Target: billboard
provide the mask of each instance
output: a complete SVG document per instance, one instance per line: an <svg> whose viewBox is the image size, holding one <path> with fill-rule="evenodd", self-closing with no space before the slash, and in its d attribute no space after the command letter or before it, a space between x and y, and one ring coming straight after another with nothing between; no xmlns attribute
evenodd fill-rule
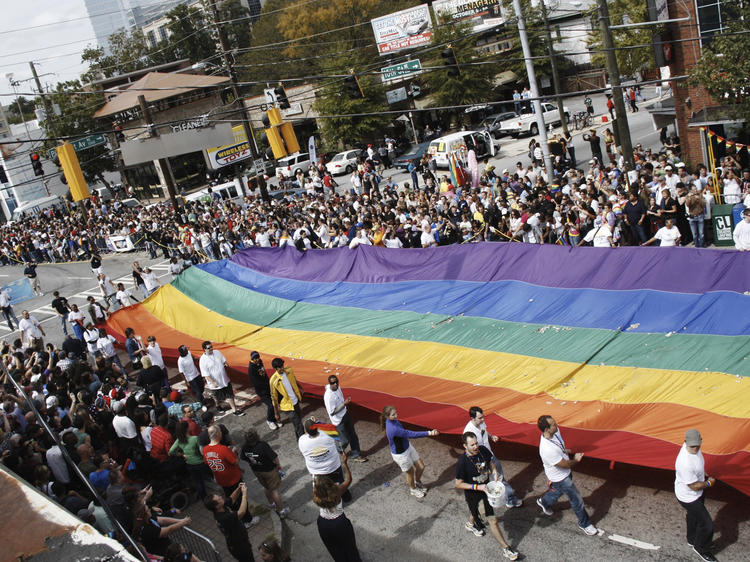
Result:
<svg viewBox="0 0 750 562"><path fill-rule="evenodd" d="M474 32L481 31L504 23L505 19L502 13L502 5L501 0L433 0L433 9L437 19L441 13L453 22L460 21L467 21L471 23Z"/></svg>
<svg viewBox="0 0 750 562"><path fill-rule="evenodd" d="M432 39L432 21L428 5L424 4L415 7L370 20L380 55L386 55L399 51L429 44Z"/></svg>

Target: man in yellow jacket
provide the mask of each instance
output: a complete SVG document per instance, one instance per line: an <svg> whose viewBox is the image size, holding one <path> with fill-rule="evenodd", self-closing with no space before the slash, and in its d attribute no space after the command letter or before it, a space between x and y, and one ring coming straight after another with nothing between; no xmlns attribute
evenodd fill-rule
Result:
<svg viewBox="0 0 750 562"><path fill-rule="evenodd" d="M272 366L275 371L270 380L271 396L276 420L280 425L281 419L281 411L286 412L291 417L297 439L305 433L301 420L301 410L300 406L302 395L291 368L285 368L283 359L277 357L273 359Z"/></svg>

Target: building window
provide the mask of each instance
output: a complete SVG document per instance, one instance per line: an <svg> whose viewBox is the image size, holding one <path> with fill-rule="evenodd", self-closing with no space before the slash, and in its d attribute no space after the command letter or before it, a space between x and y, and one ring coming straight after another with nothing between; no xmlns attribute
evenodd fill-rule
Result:
<svg viewBox="0 0 750 562"><path fill-rule="evenodd" d="M719 0L695 0L696 4L697 21L699 29L701 44L704 47L710 44L711 39L715 34L725 32L729 24L739 18L738 8L740 8L740 3L735 1Z"/></svg>
<svg viewBox="0 0 750 562"><path fill-rule="evenodd" d="M152 48L156 46L157 43L155 31L151 30L147 32L147 39L149 43L149 44Z"/></svg>
<svg viewBox="0 0 750 562"><path fill-rule="evenodd" d="M168 37L168 31L166 26L163 26L159 27L159 33L160 41L166 41Z"/></svg>

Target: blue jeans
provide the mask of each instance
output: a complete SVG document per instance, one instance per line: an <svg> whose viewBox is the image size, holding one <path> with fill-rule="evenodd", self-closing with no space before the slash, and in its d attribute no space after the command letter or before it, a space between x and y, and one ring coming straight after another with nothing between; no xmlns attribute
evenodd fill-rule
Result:
<svg viewBox="0 0 750 562"><path fill-rule="evenodd" d="M15 322L17 327L19 322L11 306L10 305L2 308L3 315L5 318L11 331L15 331L11 321L11 317Z"/></svg>
<svg viewBox="0 0 750 562"><path fill-rule="evenodd" d="M701 248L705 246L704 231L704 217L705 216L701 215L697 217L689 217L688 220L691 231L694 241L694 246L697 248Z"/></svg>
<svg viewBox="0 0 750 562"><path fill-rule="evenodd" d="M350 458L358 458L360 455L360 446L358 437L354 428L354 424L348 411L336 427L339 435L341 449L345 451L347 445L351 445L351 449Z"/></svg>
<svg viewBox="0 0 750 562"><path fill-rule="evenodd" d="M504 477L502 467L500 461L493 454L492 458L492 462L498 471L499 479L505 486L506 500L506 504L513 504L517 501L517 497L514 490Z"/></svg>
<svg viewBox="0 0 750 562"><path fill-rule="evenodd" d="M67 324L68 324L67 319L68 314L66 313L61 315L60 316L61 324L63 333L66 337L68 335L68 331Z"/></svg>
<svg viewBox="0 0 750 562"><path fill-rule="evenodd" d="M579 526L584 528L591 524L589 517L585 509L583 501L580 494L572 480L572 474L561 481L551 483L548 491L541 497L541 503L547 508L551 507L564 494L568 497L571 507L578 518L578 522Z"/></svg>

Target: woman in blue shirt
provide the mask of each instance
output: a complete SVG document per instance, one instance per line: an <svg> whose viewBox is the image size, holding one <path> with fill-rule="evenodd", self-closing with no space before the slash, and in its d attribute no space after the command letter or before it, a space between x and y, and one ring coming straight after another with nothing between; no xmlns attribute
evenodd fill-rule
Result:
<svg viewBox="0 0 750 562"><path fill-rule="evenodd" d="M381 428L385 431L389 443L392 456L394 460L405 474L412 495L418 498L424 497L426 489L421 482L421 477L425 467L415 448L410 445L409 439L440 435L438 430L420 431L412 431L404 429L398 419L397 413L394 406L385 406L380 417Z"/></svg>

